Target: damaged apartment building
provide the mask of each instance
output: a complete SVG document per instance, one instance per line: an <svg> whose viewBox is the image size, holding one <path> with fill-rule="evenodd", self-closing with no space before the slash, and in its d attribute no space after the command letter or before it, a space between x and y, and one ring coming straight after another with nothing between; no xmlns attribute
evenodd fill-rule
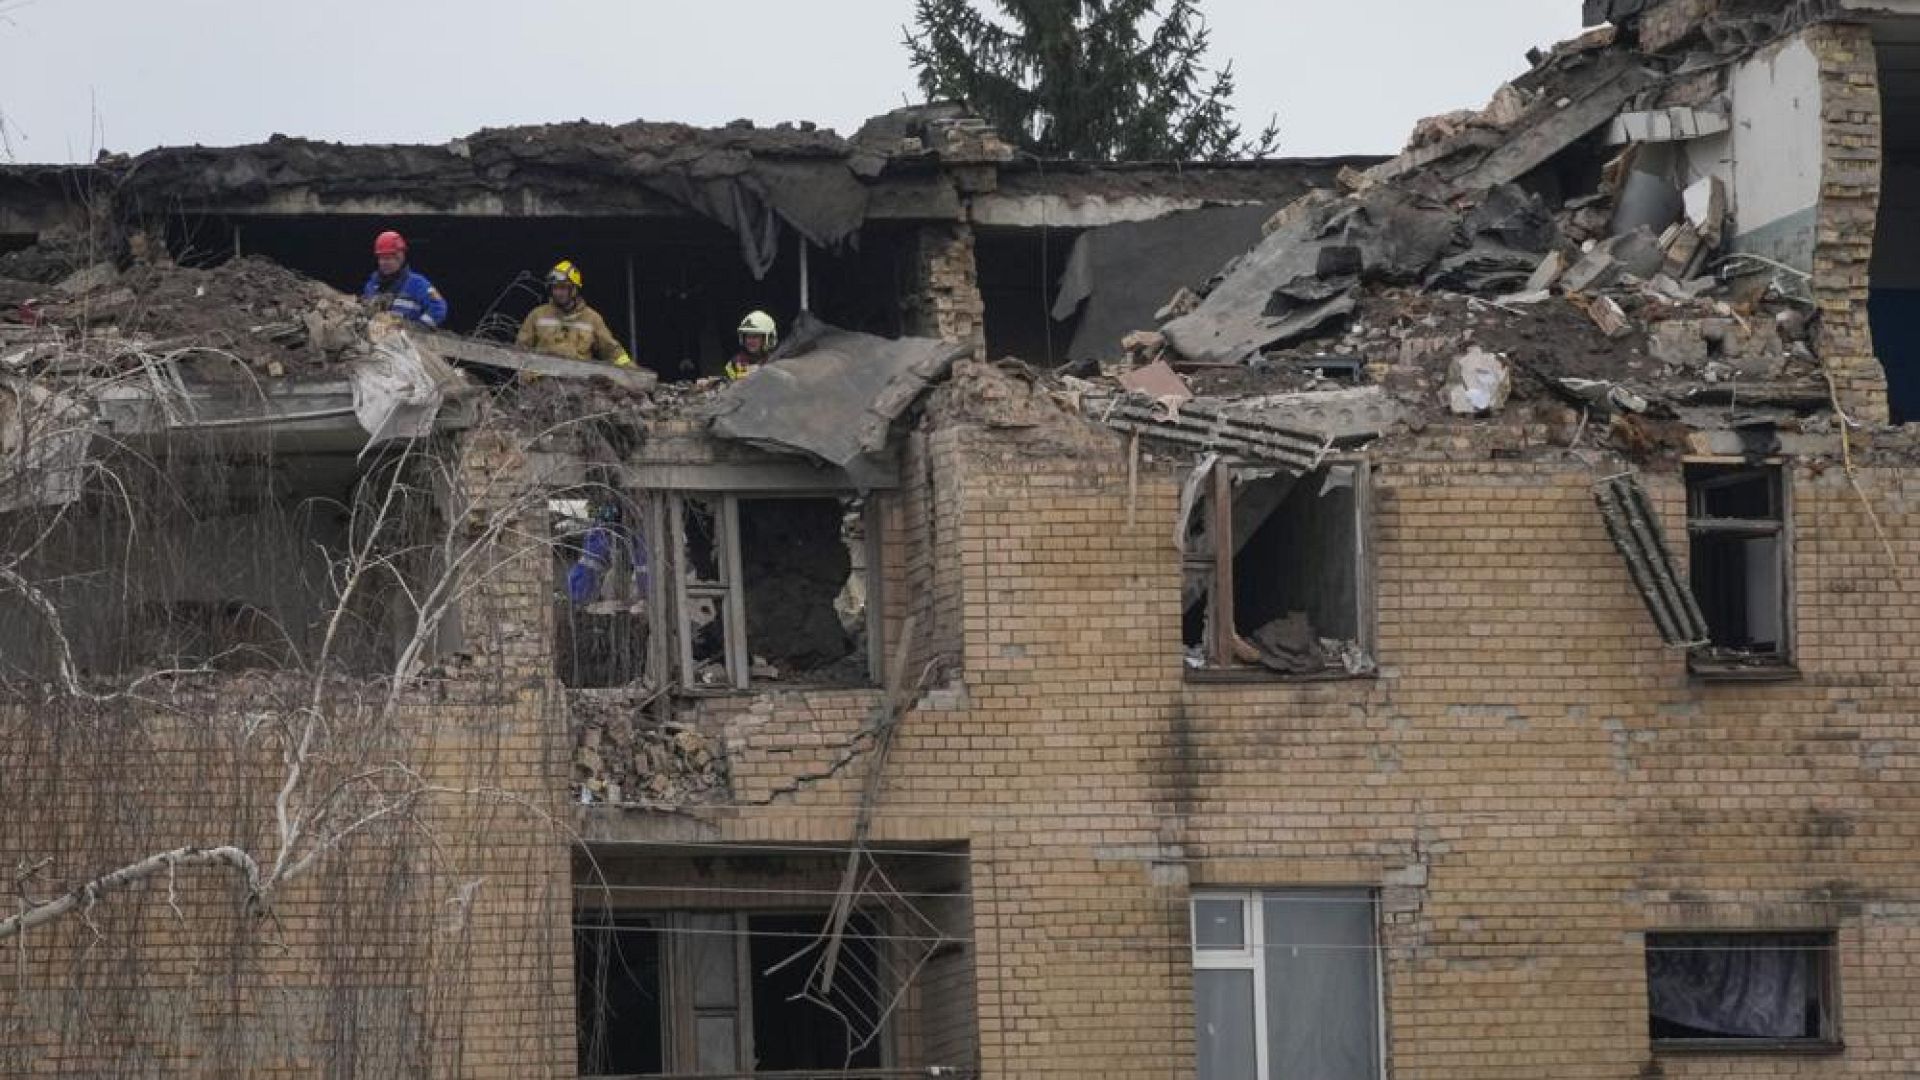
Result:
<svg viewBox="0 0 1920 1080"><path fill-rule="evenodd" d="M1076 1077L1310 1080L1907 1076L1920 1067L1920 823L1914 798L1920 614L1920 339L1904 228L1920 204L1920 5L1903 0L1588 0L1586 35L1541 51L1481 109L1426 119L1397 157L1203 164L1035 162L956 108L907 108L844 138L816 129L582 124L488 131L442 146L339 146L299 140L0 170L0 730L0 1073L25 1076ZM509 344L546 265L571 257L638 369L553 360ZM400 228L453 307L434 332L371 316L346 294L379 230ZM742 312L779 319L775 359L739 382L719 377Z"/></svg>

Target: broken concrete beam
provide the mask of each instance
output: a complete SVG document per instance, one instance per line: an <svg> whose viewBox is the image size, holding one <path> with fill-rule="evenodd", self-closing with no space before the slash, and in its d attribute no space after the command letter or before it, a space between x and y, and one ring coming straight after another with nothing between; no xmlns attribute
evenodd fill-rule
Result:
<svg viewBox="0 0 1920 1080"><path fill-rule="evenodd" d="M1615 117L1606 134L1605 140L1610 146L1630 143L1658 143L1695 140L1730 131L1731 123L1726 107L1721 105L1717 107L1700 107L1676 106L1658 110L1625 112Z"/></svg>
<svg viewBox="0 0 1920 1080"><path fill-rule="evenodd" d="M1453 177L1449 186L1452 195L1467 194L1519 179L1613 118L1626 103L1657 80L1654 73L1640 66L1631 56L1605 56L1596 66L1590 84L1535 110L1533 122L1517 124L1511 136L1470 169Z"/></svg>
<svg viewBox="0 0 1920 1080"><path fill-rule="evenodd" d="M409 333L415 341L449 361L566 379L603 378L623 387L644 391L654 389L659 379L653 372L637 368L621 368L608 364L555 357L446 333Z"/></svg>
<svg viewBox="0 0 1920 1080"><path fill-rule="evenodd" d="M1215 399L1192 399L1171 413L1160 405L1093 393L1083 398L1081 408L1086 416L1116 430L1166 441L1194 450L1223 453L1244 460L1277 463L1302 474L1318 467L1334 440L1315 431L1297 429Z"/></svg>
<svg viewBox="0 0 1920 1080"><path fill-rule="evenodd" d="M1343 445L1384 436L1401 420L1401 410L1396 401L1380 385L1345 389L1299 392L1239 400L1234 411L1292 431L1316 433Z"/></svg>

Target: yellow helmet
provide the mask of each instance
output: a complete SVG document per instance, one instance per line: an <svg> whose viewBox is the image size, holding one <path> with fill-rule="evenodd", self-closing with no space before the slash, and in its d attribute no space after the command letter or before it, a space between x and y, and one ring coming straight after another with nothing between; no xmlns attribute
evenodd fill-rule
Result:
<svg viewBox="0 0 1920 1080"><path fill-rule="evenodd" d="M577 289L583 287L583 279L581 273L571 260L562 260L551 269L546 276L546 282L549 287L560 285L570 285Z"/></svg>
<svg viewBox="0 0 1920 1080"><path fill-rule="evenodd" d="M743 339L750 335L762 336L765 340L765 347L769 352L777 346L777 327L773 318L763 311L756 310L748 314L743 320L738 329L739 336Z"/></svg>

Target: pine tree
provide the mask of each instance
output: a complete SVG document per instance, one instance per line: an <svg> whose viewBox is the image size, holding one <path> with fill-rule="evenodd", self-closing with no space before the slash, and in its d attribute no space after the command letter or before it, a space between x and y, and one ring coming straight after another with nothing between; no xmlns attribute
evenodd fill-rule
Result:
<svg viewBox="0 0 1920 1080"><path fill-rule="evenodd" d="M1277 125L1270 123L1257 137L1247 139L1229 111L1235 85L1231 64L1211 72L1203 63L1211 38L1195 0L991 0L996 14L984 13L978 0L916 0L915 26L906 39L921 87L931 100L961 100L1026 150L1042 156L1100 160L1208 160L1269 155L1278 141Z"/></svg>

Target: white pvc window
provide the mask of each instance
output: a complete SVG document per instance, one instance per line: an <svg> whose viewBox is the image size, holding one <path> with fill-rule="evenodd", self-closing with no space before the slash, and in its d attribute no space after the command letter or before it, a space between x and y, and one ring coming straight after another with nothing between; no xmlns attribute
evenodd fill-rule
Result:
<svg viewBox="0 0 1920 1080"><path fill-rule="evenodd" d="M1377 947L1375 893L1360 888L1195 893L1192 902L1197 1070L1198 1080L1380 1080L1382 1075L1381 992Z"/></svg>

